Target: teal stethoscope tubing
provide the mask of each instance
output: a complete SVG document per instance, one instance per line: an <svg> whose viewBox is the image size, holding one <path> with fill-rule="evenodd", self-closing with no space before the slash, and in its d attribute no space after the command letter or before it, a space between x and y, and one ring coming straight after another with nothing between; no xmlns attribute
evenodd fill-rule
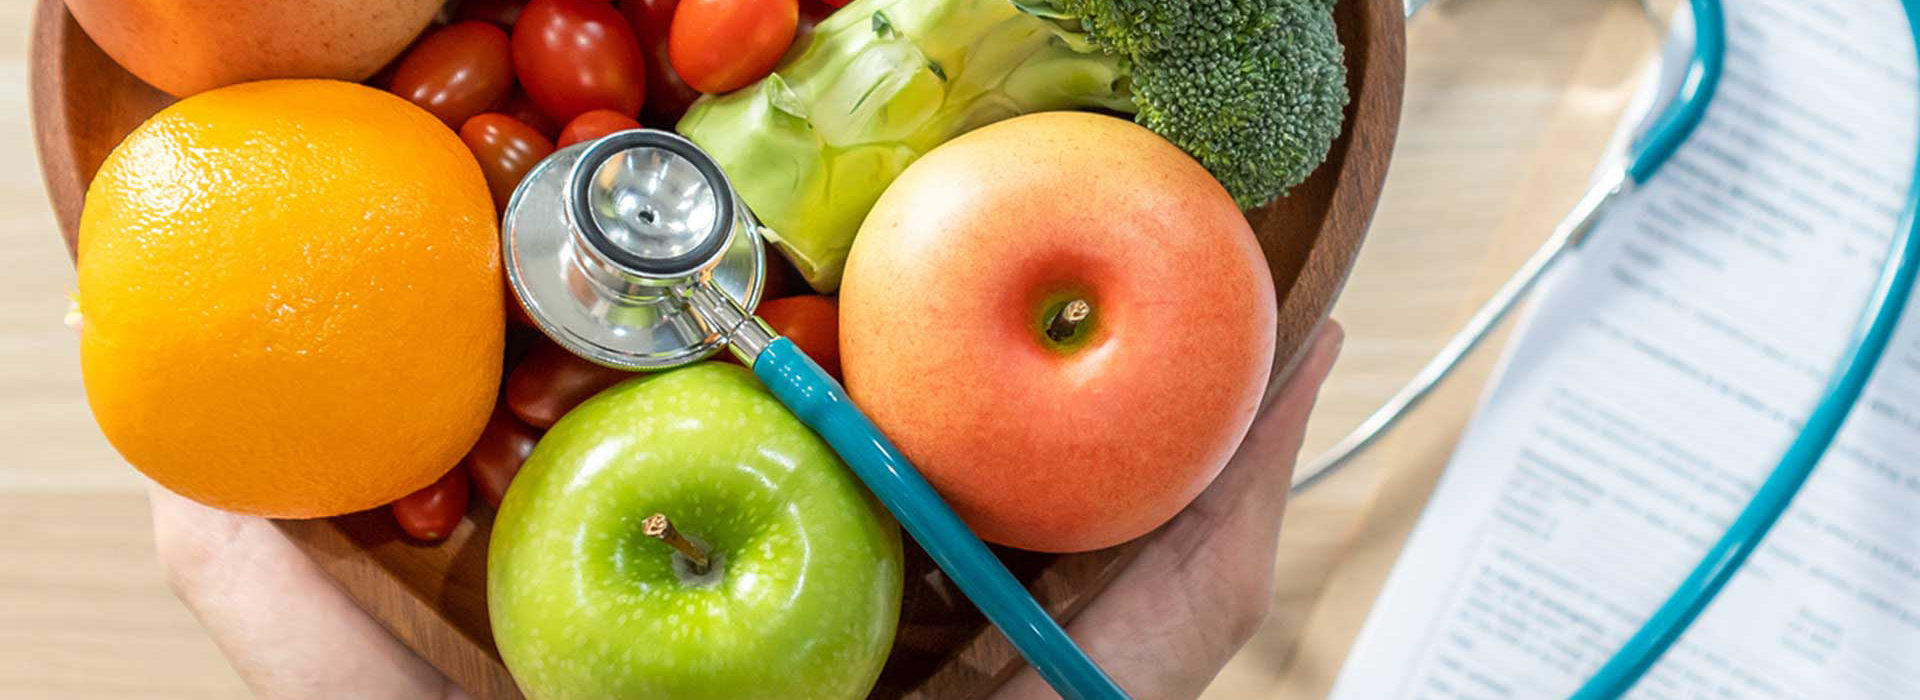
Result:
<svg viewBox="0 0 1920 700"><path fill-rule="evenodd" d="M1534 254L1494 294L1402 389L1394 394L1342 440L1312 460L1296 465L1293 492L1303 491L1325 479L1395 426L1470 354L1517 305L1539 279L1567 252L1581 245L1603 213L1628 188L1653 176L1689 137L1702 120L1716 90L1724 63L1725 42L1724 19L1719 1L1691 3L1695 16L1696 43L1676 99L1634 144L1626 166L1605 168L1603 175ZM1407 0L1409 20L1428 0Z"/></svg>
<svg viewBox="0 0 1920 700"><path fill-rule="evenodd" d="M1915 177L1886 262L1851 347L1801 431L1748 504L1674 593L1598 672L1571 696L1575 700L1600 700L1621 697L1683 633L1741 567L1789 505L1834 440L1886 350L1911 293L1920 264L1920 236L1916 229L1916 208L1920 206L1920 162L1916 160ZM1637 182L1653 174L1698 122L1712 91L1709 87L1697 104L1686 103L1656 124L1639 159L1629 168ZM1689 84L1716 83L1726 38L1719 0L1692 0L1699 43L1688 80ZM1920 51L1920 0L1902 0L1911 32Z"/></svg>
<svg viewBox="0 0 1920 700"><path fill-rule="evenodd" d="M1648 129L1635 144L1626 172L1633 182L1644 183L1654 175L1698 128L1717 90L1724 67L1726 40L1724 16L1721 0L1691 0L1691 9L1695 26L1695 45L1676 100Z"/></svg>
<svg viewBox="0 0 1920 700"><path fill-rule="evenodd" d="M826 440L885 507L985 616L996 625L1054 690L1068 700L1124 700L1128 695L1086 656L985 545L972 532L905 457L854 404L841 386L787 338L776 338L750 362L753 372L785 406Z"/></svg>

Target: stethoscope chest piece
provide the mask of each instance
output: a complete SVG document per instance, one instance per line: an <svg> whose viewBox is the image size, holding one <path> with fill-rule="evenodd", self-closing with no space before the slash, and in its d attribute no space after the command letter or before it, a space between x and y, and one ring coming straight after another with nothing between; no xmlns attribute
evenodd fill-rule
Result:
<svg viewBox="0 0 1920 700"><path fill-rule="evenodd" d="M694 306L719 301L749 313L757 306L764 278L764 251L756 222L713 160L690 141L665 131L634 130L571 146L556 153L529 171L509 203L502 226L503 257L510 286L533 321L548 336L577 355L606 366L635 371L661 370L701 361L728 346L730 331Z"/></svg>

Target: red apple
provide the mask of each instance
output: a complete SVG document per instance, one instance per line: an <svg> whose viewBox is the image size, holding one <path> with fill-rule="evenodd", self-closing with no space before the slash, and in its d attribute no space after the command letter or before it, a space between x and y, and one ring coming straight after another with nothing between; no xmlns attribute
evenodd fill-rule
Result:
<svg viewBox="0 0 1920 700"><path fill-rule="evenodd" d="M942 146L909 168L882 196L855 239L841 295L841 352L847 387L856 401L922 470L980 537L1030 551L1071 552L1108 547L1144 534L1171 519L1208 485L1242 441L1267 385L1276 339L1276 303L1272 278L1251 228L1226 191L1196 161L1162 138L1130 122L1097 115L1061 112L1031 115L985 127Z"/></svg>

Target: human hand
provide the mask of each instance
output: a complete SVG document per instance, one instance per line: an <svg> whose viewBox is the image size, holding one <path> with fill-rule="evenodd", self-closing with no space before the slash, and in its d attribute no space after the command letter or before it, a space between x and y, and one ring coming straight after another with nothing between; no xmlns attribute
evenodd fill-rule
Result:
<svg viewBox="0 0 1920 700"><path fill-rule="evenodd" d="M1141 552L1068 626L1067 631L1134 699L1166 700L1197 697L1239 648L1256 632L1270 611L1279 530L1310 411L1345 338L1339 324L1329 321L1313 342L1311 350L1251 428L1240 449L1211 486L1175 519L1152 534ZM993 700L1024 700L1057 697L1035 672L1027 668L995 693Z"/></svg>
<svg viewBox="0 0 1920 700"><path fill-rule="evenodd" d="M350 698L369 700L467 700L468 696L406 647L363 611L276 527L263 518L238 515L206 507L154 485L149 490L158 557L170 587L203 626L255 696L275 700Z"/></svg>
<svg viewBox="0 0 1920 700"><path fill-rule="evenodd" d="M1211 487L1176 519L1156 532L1141 554L1069 627L1069 633L1135 697L1146 700L1196 697L1264 620L1271 602L1274 558L1280 522L1308 414L1343 339L1341 327L1329 321L1306 358L1252 427L1243 446ZM205 628L255 695L269 699L350 698L373 700L467 699L467 695L388 633L342 591L277 528L264 519L228 513L197 504L155 485L150 490L157 549L168 583ZM997 700L1053 697L1045 683L1029 669L1016 676L993 697Z"/></svg>

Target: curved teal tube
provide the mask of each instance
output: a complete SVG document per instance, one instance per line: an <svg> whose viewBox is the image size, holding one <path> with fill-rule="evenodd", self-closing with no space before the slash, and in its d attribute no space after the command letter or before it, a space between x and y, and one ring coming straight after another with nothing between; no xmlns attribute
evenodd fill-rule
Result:
<svg viewBox="0 0 1920 700"><path fill-rule="evenodd" d="M1779 519L1831 445L1881 359L1908 302L1920 265L1920 216L1920 159L1917 155L1913 183L1886 262L1853 343L1802 430L1748 504L1677 590L1601 669L1571 696L1575 700L1611 700L1624 695L1686 630L1748 558ZM1717 0L1692 0L1697 22L1703 26L1722 21ZM1911 30L1920 48L1920 0L1902 0ZM1646 152L1654 169L1678 145L1677 141ZM1714 31L1714 42L1699 44L1717 51L1724 51L1724 29Z"/></svg>
<svg viewBox="0 0 1920 700"><path fill-rule="evenodd" d="M754 374L800 419L823 437L936 563L989 620L999 628L1043 678L1067 700L1125 700L1128 695L1077 646L888 439L852 402L842 387L787 338L777 338L751 362Z"/></svg>
<svg viewBox="0 0 1920 700"><path fill-rule="evenodd" d="M1724 68L1726 41L1724 15L1721 0L1691 0L1690 7L1695 27L1695 44L1686 74L1673 104L1664 111L1634 145L1629 156L1627 172L1634 183L1644 183L1660 169L1700 125L1715 94Z"/></svg>

